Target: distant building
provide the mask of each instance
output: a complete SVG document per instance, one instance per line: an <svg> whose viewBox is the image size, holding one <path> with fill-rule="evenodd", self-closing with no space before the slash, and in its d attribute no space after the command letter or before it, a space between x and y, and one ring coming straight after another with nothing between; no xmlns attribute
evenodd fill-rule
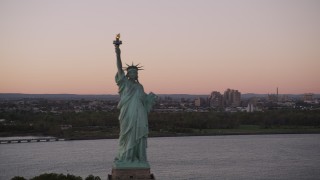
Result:
<svg viewBox="0 0 320 180"><path fill-rule="evenodd" d="M268 101L271 102L278 102L278 96L275 94L268 94Z"/></svg>
<svg viewBox="0 0 320 180"><path fill-rule="evenodd" d="M213 91L210 95L208 99L210 107L219 108L219 107L223 107L223 96L220 92L214 91Z"/></svg>
<svg viewBox="0 0 320 180"><path fill-rule="evenodd" d="M196 107L200 107L201 105L201 98L199 97L197 98L196 98L194 102Z"/></svg>
<svg viewBox="0 0 320 180"><path fill-rule="evenodd" d="M313 94L311 93L305 93L303 97L303 100L308 102L313 101Z"/></svg>
<svg viewBox="0 0 320 180"><path fill-rule="evenodd" d="M224 103L226 107L236 107L240 106L241 102L241 94L238 90L228 89L224 92L223 98L224 102Z"/></svg>
<svg viewBox="0 0 320 180"><path fill-rule="evenodd" d="M288 95L282 95L279 99L280 102L288 102L289 100L289 99Z"/></svg>
<svg viewBox="0 0 320 180"><path fill-rule="evenodd" d="M278 103L279 101L279 90L277 86L276 93L277 94L268 94L268 101L270 102L274 102Z"/></svg>
<svg viewBox="0 0 320 180"><path fill-rule="evenodd" d="M255 108L253 104L249 103L246 109L247 112L254 112L255 110Z"/></svg>
<svg viewBox="0 0 320 180"><path fill-rule="evenodd" d="M201 107L206 105L206 103L205 99L199 97L197 98L196 98L194 102L196 107Z"/></svg>

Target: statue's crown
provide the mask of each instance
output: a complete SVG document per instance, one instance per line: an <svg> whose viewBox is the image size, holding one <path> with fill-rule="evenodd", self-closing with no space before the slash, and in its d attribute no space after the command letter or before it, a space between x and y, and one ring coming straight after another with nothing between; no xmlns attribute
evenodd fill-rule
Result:
<svg viewBox="0 0 320 180"><path fill-rule="evenodd" d="M124 68L126 71L134 70L138 71L141 70L145 70L141 68L144 66L139 66L139 64L135 65L134 65L132 61L132 65L125 64L128 66Z"/></svg>

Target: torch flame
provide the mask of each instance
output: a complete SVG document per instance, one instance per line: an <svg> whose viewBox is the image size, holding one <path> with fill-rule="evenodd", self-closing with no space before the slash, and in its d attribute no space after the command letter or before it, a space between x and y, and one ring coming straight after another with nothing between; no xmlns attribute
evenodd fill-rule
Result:
<svg viewBox="0 0 320 180"><path fill-rule="evenodd" d="M120 33L116 35L116 38L117 40L120 39Z"/></svg>

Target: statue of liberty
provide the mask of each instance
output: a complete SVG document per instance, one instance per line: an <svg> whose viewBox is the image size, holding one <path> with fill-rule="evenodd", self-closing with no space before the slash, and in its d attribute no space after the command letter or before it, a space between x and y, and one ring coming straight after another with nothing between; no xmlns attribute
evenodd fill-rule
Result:
<svg viewBox="0 0 320 180"><path fill-rule="evenodd" d="M119 147L118 154L114 162L114 168L150 168L147 158L146 150L147 146L148 126L148 118L147 116L151 109L156 99L156 95L152 93L148 94L145 93L143 87L138 80L138 71L143 69L138 65L127 65L127 67L123 68L120 53L121 55L121 51L119 47L122 42L119 39L121 34L117 34L116 41L114 41L117 60L117 67L118 71L115 77L115 80L119 88L120 100L118 106L120 110L119 120L120 124ZM124 69L128 72L125 74Z"/></svg>

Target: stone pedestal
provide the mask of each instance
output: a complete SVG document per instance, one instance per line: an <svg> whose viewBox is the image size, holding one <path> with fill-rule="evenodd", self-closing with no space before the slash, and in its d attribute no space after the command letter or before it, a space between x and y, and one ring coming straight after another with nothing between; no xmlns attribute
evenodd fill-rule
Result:
<svg viewBox="0 0 320 180"><path fill-rule="evenodd" d="M155 179L153 175L153 174L150 173L150 168L136 169L114 169L113 167L112 171L112 175L108 175L108 180L150 180Z"/></svg>

